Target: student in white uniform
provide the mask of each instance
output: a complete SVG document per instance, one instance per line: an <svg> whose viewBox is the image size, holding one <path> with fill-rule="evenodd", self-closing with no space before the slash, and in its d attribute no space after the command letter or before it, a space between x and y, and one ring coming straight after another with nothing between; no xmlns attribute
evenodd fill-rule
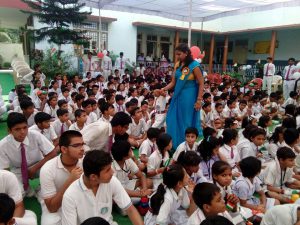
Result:
<svg viewBox="0 0 300 225"><path fill-rule="evenodd" d="M56 113L57 113L57 117L58 117L51 125L54 129L57 136L58 137L59 137L63 134L62 133L68 130L71 124L71 122L69 120L69 114L68 110L64 109L58 109Z"/></svg>
<svg viewBox="0 0 300 225"><path fill-rule="evenodd" d="M264 66L264 68L263 73L264 71L263 81L262 90L267 90L268 95L270 95L271 91L272 84L273 78L273 77L275 74L275 64L274 66L272 57L268 57L267 59L267 63Z"/></svg>
<svg viewBox="0 0 300 225"><path fill-rule="evenodd" d="M83 111L84 109L87 115L87 119L86 123L89 124L93 123L97 121L97 116L93 111L91 99L88 99L82 102L82 105Z"/></svg>
<svg viewBox="0 0 300 225"><path fill-rule="evenodd" d="M293 169L295 165L295 160L296 156L294 152L290 148L286 147L280 147L277 152L277 159L273 162L269 164L263 172L262 176L264 185L267 185L267 191L268 189L267 195L273 198L277 199L282 203L289 203L290 199L284 196L286 188L299 189L300 187L300 181L293 179L294 174Z"/></svg>
<svg viewBox="0 0 300 225"><path fill-rule="evenodd" d="M54 96L49 97L49 98L46 104L45 105L43 112L50 114L53 119L57 118L57 116L56 112L58 109L59 108L57 104L57 96L54 95Z"/></svg>
<svg viewBox="0 0 300 225"><path fill-rule="evenodd" d="M149 210L144 219L146 225L164 224L168 224L185 225L188 219L187 212L190 206L190 199L187 191L184 187L188 184L188 176L182 166L177 164L174 164L164 169L163 174L163 183L159 185L159 186L155 194L151 196L150 202L151 210Z"/></svg>
<svg viewBox="0 0 300 225"><path fill-rule="evenodd" d="M96 149L109 151L113 142L113 138L115 134L124 135L128 129L130 122L131 124L131 119L126 113L122 112L117 112L114 116L110 123L107 123L102 121L98 121L94 123L88 125L81 130L81 132L83 136L84 141L90 149Z"/></svg>
<svg viewBox="0 0 300 225"><path fill-rule="evenodd" d="M136 164L132 159L133 154L130 143L128 141L124 141L120 140L113 143L111 150L111 152L113 159L112 167L114 171L114 176L117 177L134 203L138 203L141 197L148 196L152 194L152 189L150 189L152 186L152 180L146 178L144 174L140 171L138 166ZM133 175L134 177L130 179Z"/></svg>
<svg viewBox="0 0 300 225"><path fill-rule="evenodd" d="M28 126L29 127L33 126L35 124L34 119L34 117L38 111L34 108L34 105L32 101L28 100L24 100L20 102L20 107L24 116L26 117Z"/></svg>
<svg viewBox="0 0 300 225"><path fill-rule="evenodd" d="M112 159L109 153L97 150L88 151L83 160L83 175L71 184L64 194L62 204L62 225L69 225L80 224L89 218L99 216L108 221L111 225L116 224L113 220L112 215L112 211L113 201L117 204L119 208L125 210L133 225L140 225L144 224L137 210L132 204L130 198L118 179L113 176Z"/></svg>
<svg viewBox="0 0 300 225"><path fill-rule="evenodd" d="M190 127L185 130L185 141L179 145L173 155L173 160L176 162L181 152L194 151L196 151L198 146L197 140L199 132L198 132L197 128L191 127Z"/></svg>
<svg viewBox="0 0 300 225"><path fill-rule="evenodd" d="M240 160L240 156L238 151L236 147L236 145L238 142L238 133L236 130L232 129L224 129L223 134L223 143L222 147L220 147L219 151L225 158L231 167L233 171L233 176L239 176L239 172L237 168L237 164Z"/></svg>
<svg viewBox="0 0 300 225"><path fill-rule="evenodd" d="M295 79L294 80L293 75L295 67L295 58L289 58L288 61L288 66L285 66L283 72L283 80L284 78L283 85L283 95L284 99L287 99L289 97L289 93L292 91L294 91Z"/></svg>
<svg viewBox="0 0 300 225"><path fill-rule="evenodd" d="M276 157L277 150L281 147L284 147L286 145L284 139L284 128L280 126L281 127L276 127L275 130L272 135L269 141L269 144L266 145L266 149L268 150L269 156L270 154L273 159L277 158Z"/></svg>
<svg viewBox="0 0 300 225"><path fill-rule="evenodd" d="M56 155L54 147L50 141L40 133L35 131L28 131L28 127L26 119L23 114L17 113L12 113L8 115L7 124L9 132L9 135L4 138L0 141L0 169L10 169L17 176L19 184L23 195L25 192L30 190L29 185L29 179L34 179L40 169L45 163Z"/></svg>
<svg viewBox="0 0 300 225"><path fill-rule="evenodd" d="M297 101L298 97L299 97L297 92L293 91L292 90L289 94L289 99L288 97L282 105L283 108L287 108L285 107L290 104L297 106L298 106Z"/></svg>
<svg viewBox="0 0 300 225"><path fill-rule="evenodd" d="M86 125L87 116L85 111L81 109L77 109L74 114L75 118L75 122L69 127L69 130L72 130L81 131Z"/></svg>
<svg viewBox="0 0 300 225"><path fill-rule="evenodd" d="M154 93L155 98L154 105L155 117L155 121L152 127L156 128L160 128L164 127L166 116L166 108L167 106L166 93L164 92L161 93L159 90L155 90ZM162 86L159 86L156 88L160 88Z"/></svg>
<svg viewBox="0 0 300 225"><path fill-rule="evenodd" d="M226 210L226 205L219 188L215 184L207 183L203 182L205 183L200 183L195 186L193 193L193 199L196 204L198 208L194 212L189 218L187 224L188 225L198 225L208 217L213 216L219 215L224 217L228 219L232 222L232 218Z"/></svg>
<svg viewBox="0 0 300 225"><path fill-rule="evenodd" d="M201 119L201 124L203 129L205 129L207 127L213 127L213 123L212 125L213 119L213 115L211 107L211 103L204 103L202 107L200 115Z"/></svg>
<svg viewBox="0 0 300 225"><path fill-rule="evenodd" d="M267 198L263 189L261 185L261 180L257 177L261 171L261 161L253 156L249 156L241 160L239 164L242 174L235 182L233 188L233 193L237 195L240 200L241 206L264 213L269 209L276 205L280 204L279 201L272 198ZM259 194L259 198L254 196L255 192Z"/></svg>
<svg viewBox="0 0 300 225"><path fill-rule="evenodd" d="M42 211L41 224L46 225L61 225L61 209L62 199L65 192L68 187L76 180L81 176L82 172L82 160L84 153L84 144L81 133L77 131L66 131L60 136L59 143L60 150L61 154L50 160L42 167L40 172L41 194L41 201Z"/></svg>
<svg viewBox="0 0 300 225"><path fill-rule="evenodd" d="M25 209L22 196L21 191L19 187L17 178L14 174L6 170L0 170L0 194L2 197L2 194L6 194L13 200L15 204L15 208L13 214L15 220L18 225L37 225L37 220L36 216L32 211L26 210ZM0 207L1 211L0 209L1 215L4 208ZM8 202L7 201L5 207L8 207ZM0 224L5 221L0 220Z"/></svg>
<svg viewBox="0 0 300 225"><path fill-rule="evenodd" d="M99 120L100 121L101 121L105 122L110 123L110 122L112 119L115 113L115 111L114 106L106 102L103 102L99 107L102 115Z"/></svg>
<svg viewBox="0 0 300 225"><path fill-rule="evenodd" d="M296 204L286 204L284 205L278 205L267 211L263 218L260 225L300 225L300 205Z"/></svg>
<svg viewBox="0 0 300 225"><path fill-rule="evenodd" d="M51 116L48 114L43 112L39 112L35 115L34 119L35 121L35 125L32 126L28 129L30 130L34 130L41 133L42 134L51 142L52 142L54 146L57 146L58 142L58 138L53 127L50 124Z"/></svg>
<svg viewBox="0 0 300 225"><path fill-rule="evenodd" d="M161 133L163 134L160 134L156 141L157 147L158 145L158 150L154 151L150 156L148 160L147 167L147 177L151 178L153 181L153 186L155 190L162 181L162 177L161 175L166 167L170 164L170 160L169 152L172 148L172 140L171 136L165 133Z"/></svg>
<svg viewBox="0 0 300 225"><path fill-rule="evenodd" d="M146 165L151 154L158 149L156 142L157 139L160 133L160 131L158 128L154 128L150 127L147 132L147 139L142 142L139 149L139 155L140 161Z"/></svg>
<svg viewBox="0 0 300 225"><path fill-rule="evenodd" d="M104 50L103 52L104 56L102 60L102 64L101 67L103 71L103 75L105 79L106 81L109 75L110 76L112 72L112 61L110 57L109 58L109 54L108 51Z"/></svg>

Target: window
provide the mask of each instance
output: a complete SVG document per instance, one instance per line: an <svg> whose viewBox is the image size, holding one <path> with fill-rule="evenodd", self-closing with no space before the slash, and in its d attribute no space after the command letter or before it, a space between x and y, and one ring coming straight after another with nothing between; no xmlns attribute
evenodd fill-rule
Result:
<svg viewBox="0 0 300 225"><path fill-rule="evenodd" d="M156 42L157 40L157 36L151 35L147 35L147 41L152 41Z"/></svg>
<svg viewBox="0 0 300 225"><path fill-rule="evenodd" d="M163 35L160 39L161 42L170 42L170 37L163 37Z"/></svg>
<svg viewBox="0 0 300 225"><path fill-rule="evenodd" d="M188 39L186 38L180 38L179 41L180 44L187 44L188 43Z"/></svg>

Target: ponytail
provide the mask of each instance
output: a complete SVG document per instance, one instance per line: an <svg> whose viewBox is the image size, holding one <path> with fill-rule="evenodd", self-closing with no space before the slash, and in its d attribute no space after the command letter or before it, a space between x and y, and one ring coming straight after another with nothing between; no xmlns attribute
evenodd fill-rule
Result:
<svg viewBox="0 0 300 225"><path fill-rule="evenodd" d="M164 196L166 192L164 185L164 184L161 183L158 187L156 193L151 197L150 202L151 207L153 216L154 215L158 215L159 213L160 208L164 201Z"/></svg>

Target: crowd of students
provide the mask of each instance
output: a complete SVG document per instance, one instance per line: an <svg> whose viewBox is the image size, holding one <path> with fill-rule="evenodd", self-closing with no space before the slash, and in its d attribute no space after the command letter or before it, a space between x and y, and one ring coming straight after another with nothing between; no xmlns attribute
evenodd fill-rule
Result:
<svg viewBox="0 0 300 225"><path fill-rule="evenodd" d="M0 141L0 214L0 224L37 224L36 214L24 208L23 198L27 196L36 196L42 207L41 225L113 224L112 209L114 205L121 215L127 215L133 224L155 225L246 224L299 224L300 212L295 198L300 188L299 159L300 147L299 143L300 109L298 102L298 93L291 91L289 99L284 99L279 91L267 94L256 85L246 84L242 86L240 81L225 77L220 85L205 81L201 116L203 140L196 128L190 127L185 130L185 141L177 146L172 146L172 137L166 133L166 126L165 122L168 106L172 98L172 91L164 92L162 88L170 81L170 75L140 74L134 77L127 69L121 77L117 69L106 81L102 75L92 78L88 71L86 78L76 75L69 77L58 73L47 88L42 73L38 65L33 75L31 92L28 96L23 85L19 85L9 94L10 108L7 123L9 134ZM41 185L33 190L29 181L38 177Z"/></svg>

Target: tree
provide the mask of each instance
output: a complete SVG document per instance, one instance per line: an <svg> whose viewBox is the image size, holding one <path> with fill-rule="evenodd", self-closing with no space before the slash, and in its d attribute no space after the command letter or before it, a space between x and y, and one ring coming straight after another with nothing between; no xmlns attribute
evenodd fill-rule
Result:
<svg viewBox="0 0 300 225"><path fill-rule="evenodd" d="M58 58L60 58L61 52L61 45L66 44L79 43L83 43L87 41L87 39L84 35L86 31L78 31L70 28L71 25L83 23L86 19L90 12L82 12L81 10L85 3L79 3L78 0L38 0L34 1L28 0L21 0L24 2L33 10L31 11L22 11L38 18L40 23L45 24L42 28L33 30L35 39L39 41L47 39L49 43L54 43L58 45Z"/></svg>

